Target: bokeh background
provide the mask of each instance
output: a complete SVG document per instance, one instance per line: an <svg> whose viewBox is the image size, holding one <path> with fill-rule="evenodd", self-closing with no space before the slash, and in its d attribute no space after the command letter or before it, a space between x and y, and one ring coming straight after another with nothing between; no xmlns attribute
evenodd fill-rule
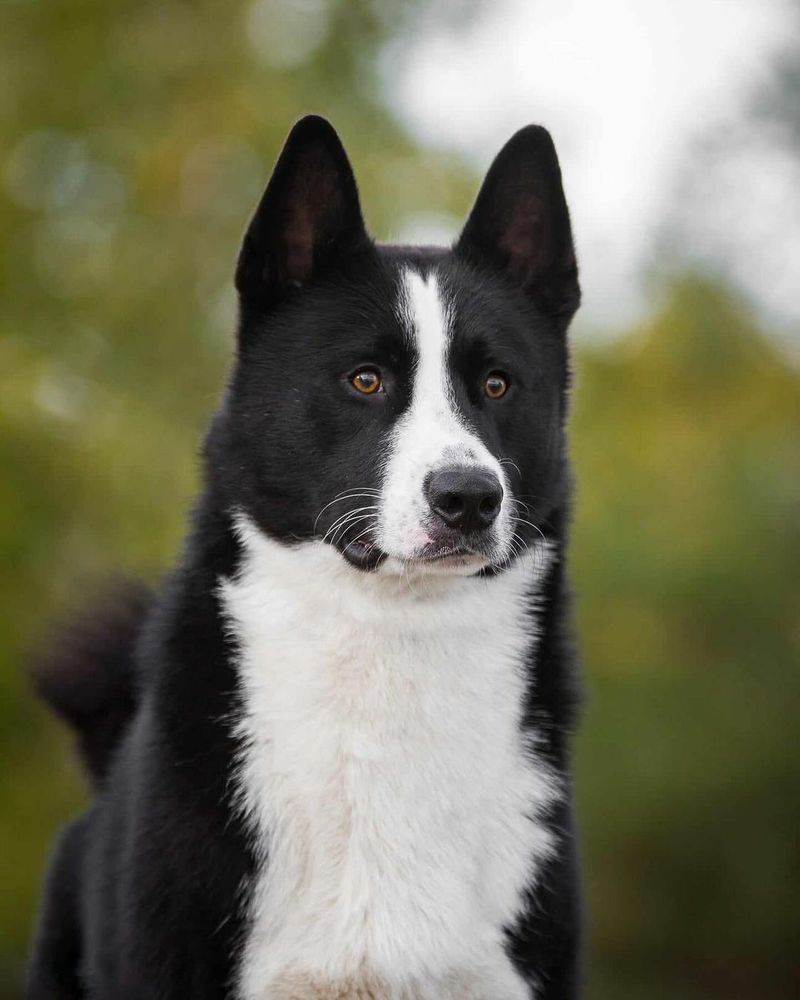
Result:
<svg viewBox="0 0 800 1000"><path fill-rule="evenodd" d="M550 126L559 147L583 265L585 304L574 327L577 385L572 426L578 488L572 558L589 699L577 751L577 784L590 913L589 1000L792 1000L800 995L800 846L800 530L800 4L775 0L492 0L77 0L4 0L0 5L0 764L0 998L16 998L45 856L55 830L86 798L65 734L30 697L24 663L52 617L88 598L114 570L156 579L177 553L185 512L197 484L196 449L229 363L234 312L231 273L240 235L291 122L310 110L331 116L352 153L371 230L381 239L451 239L491 157L516 127L533 120Z"/></svg>

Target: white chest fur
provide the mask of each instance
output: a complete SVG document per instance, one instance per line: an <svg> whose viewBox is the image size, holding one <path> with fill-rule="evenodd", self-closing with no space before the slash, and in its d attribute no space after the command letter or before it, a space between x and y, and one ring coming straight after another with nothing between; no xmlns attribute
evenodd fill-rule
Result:
<svg viewBox="0 0 800 1000"><path fill-rule="evenodd" d="M526 1000L531 994L504 953L502 931L520 909L520 895L553 845L549 834L536 818L557 793L556 783L524 742L518 725L526 681L522 664L533 643L534 627L525 597L536 583L532 557L494 580L432 578L409 583L352 571L332 548L314 542L290 550L243 525L246 559L237 579L221 581L222 601L238 644L244 703L239 728L245 746L239 772L241 800L263 854L262 872L254 891L239 983L242 1000L303 1000L360 997L371 1000Z"/></svg>

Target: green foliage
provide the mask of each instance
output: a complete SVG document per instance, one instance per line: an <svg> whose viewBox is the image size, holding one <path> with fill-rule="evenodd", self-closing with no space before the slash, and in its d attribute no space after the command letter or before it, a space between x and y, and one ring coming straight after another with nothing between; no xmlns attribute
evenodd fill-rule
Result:
<svg viewBox="0 0 800 1000"><path fill-rule="evenodd" d="M47 851L57 824L79 807L85 793L63 733L29 696L23 665L51 616L82 603L109 573L121 570L153 578L175 558L188 501L196 487L195 449L223 384L234 319L230 277L240 235L290 122L310 109L332 116L353 154L372 231L388 239L412 212L463 216L477 180L458 161L416 148L386 114L379 97L376 55L386 39L433 15L422 0L393 4L371 0L102 2L47 4L30 1L6 5L0 48L0 521L2 619L0 623L0 997L18 997L20 970ZM643 329L579 349L574 436L579 489L574 547L580 628L591 694L578 752L578 783L592 918L591 996L618 1000L682 996L786 998L792 995L790 934L796 922L798 745L793 709L798 696L798 533L800 378L727 290L689 280L670 289L666 306Z"/></svg>
<svg viewBox="0 0 800 1000"><path fill-rule="evenodd" d="M647 997L728 997L785 1000L796 994L798 847L800 752L795 710L799 697L800 528L796 516L800 487L800 375L757 330L746 310L729 292L692 279L673 288L666 306L645 327L614 342L581 350L573 432L579 487L573 561L590 698L578 754L578 783L592 910L592 996L619 999Z"/></svg>

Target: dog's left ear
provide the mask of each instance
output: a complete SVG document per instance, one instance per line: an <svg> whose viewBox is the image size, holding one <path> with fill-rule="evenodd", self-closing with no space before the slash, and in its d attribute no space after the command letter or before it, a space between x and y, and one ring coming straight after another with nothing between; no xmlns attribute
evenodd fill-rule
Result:
<svg viewBox="0 0 800 1000"><path fill-rule="evenodd" d="M342 255L368 244L353 172L339 137L328 120L310 114L297 122L290 132L267 187L246 232L236 268L235 284L241 298L249 303L268 305L278 301L287 291L305 285L327 266L342 259Z"/></svg>
<svg viewBox="0 0 800 1000"><path fill-rule="evenodd" d="M487 262L503 271L508 278L530 295L540 310L565 330L579 304L580 291L570 222L557 155L550 135L543 127L531 125L517 132L503 148L492 163L464 229L455 247L456 253L469 259Z"/></svg>

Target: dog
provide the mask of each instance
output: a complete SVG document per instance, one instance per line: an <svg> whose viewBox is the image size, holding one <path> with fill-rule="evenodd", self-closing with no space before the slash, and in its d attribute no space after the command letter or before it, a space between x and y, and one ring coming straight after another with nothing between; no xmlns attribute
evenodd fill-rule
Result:
<svg viewBox="0 0 800 1000"><path fill-rule="evenodd" d="M95 791L87 811L62 831L50 861L27 981L27 1000L532 1000L564 1000L578 996L581 905L571 788L570 741L579 701L565 564L570 498L565 432L570 381L566 331L581 295L571 229L556 152L547 130L531 125L516 133L496 157L453 248L379 245L366 232L351 164L333 127L311 115L292 128L243 241L234 276L239 302L236 360L204 447L204 483L179 564L155 595L132 588L73 628L38 672L39 692L74 729Z"/></svg>

